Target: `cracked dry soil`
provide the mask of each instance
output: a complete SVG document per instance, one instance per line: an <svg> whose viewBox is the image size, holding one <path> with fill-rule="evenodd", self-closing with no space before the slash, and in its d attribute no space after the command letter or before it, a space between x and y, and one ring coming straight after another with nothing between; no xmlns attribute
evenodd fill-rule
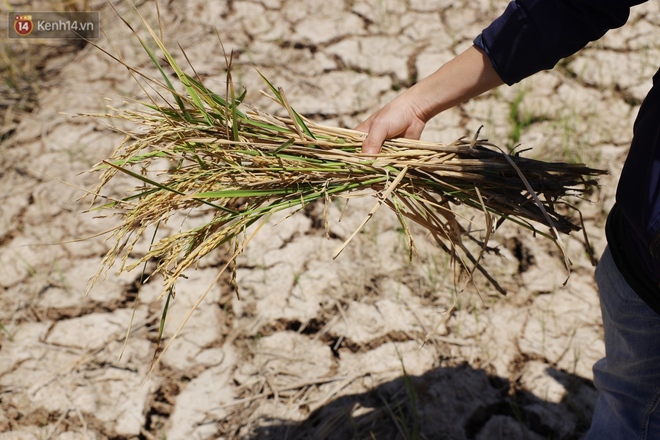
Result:
<svg viewBox="0 0 660 440"><path fill-rule="evenodd" d="M84 297L88 279L96 272L109 245L99 233L114 226L114 219L85 215L79 188L93 188L96 176L84 172L111 152L123 138L95 118L75 116L129 106L142 93L125 69L92 46L61 41L7 42L3 67L0 166L0 439L388 439L580 439L588 427L596 395L590 368L604 351L593 268L580 233L564 239L574 269L566 287L562 262L553 245L507 224L494 237L501 256L488 256L486 266L509 293L502 298L482 278L464 289L458 301L451 263L418 229L414 231L419 254L409 262L405 239L392 215L381 210L336 262L331 252L350 234L374 203L367 198L328 206L330 229L326 238L322 205L313 205L285 220L273 219L238 260L239 301L227 278L216 284L155 371L147 375L156 344L161 307L159 279L152 279L138 290L141 273L111 274ZM224 90L225 67L216 31L228 51L234 51L234 75L249 91L247 101L268 112L274 107L257 92L263 88L254 66L285 90L294 108L315 121L349 127L471 44L473 37L505 8L506 1L348 0L333 3L308 0L160 1L167 45L180 44L209 87ZM578 160L610 171L589 201L579 202L596 256L605 246L603 227L630 138L632 122L660 58L656 34L660 19L657 1L635 8L628 24L549 71L458 106L430 122L424 138L447 143L484 127L481 133L500 146L532 148L523 154L548 160ZM221 248L180 283L164 335L169 338L225 260ZM105 1L90 1L90 9L99 10L106 37L98 43L109 49L111 41L130 64L156 75L135 39ZM51 10L53 1L9 1L14 9ZM138 15L126 1L110 1L124 18L137 25ZM151 23L157 22L153 1L136 4ZM124 337L134 311L133 329L121 357ZM129 183L118 181L112 189L119 195ZM133 256L138 257L149 243L138 243Z"/></svg>

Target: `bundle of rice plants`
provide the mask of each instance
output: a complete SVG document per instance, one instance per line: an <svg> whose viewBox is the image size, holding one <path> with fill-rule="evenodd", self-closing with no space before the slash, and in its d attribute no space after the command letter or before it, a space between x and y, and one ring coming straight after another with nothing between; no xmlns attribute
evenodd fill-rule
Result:
<svg viewBox="0 0 660 440"><path fill-rule="evenodd" d="M144 21L147 30L162 56L158 57L141 38L140 43L163 77L151 78L128 66L132 76L145 78L158 95L138 108L123 110L109 117L128 120L140 128L129 134L113 155L94 168L100 175L100 183L92 192L101 197L104 186L120 173L134 178L137 186L123 197L96 205L94 209L119 214L119 225L111 232L114 243L102 262L106 269L121 259L120 271L129 271L150 260L157 262L155 272L164 276L164 292L171 291L178 279L212 250L228 244L228 268L252 236L244 234L251 226L263 224L274 213L348 195L372 196L377 200L362 227L382 204L393 210L405 231L410 235L409 220L424 227L442 250L451 254L468 273L483 269L479 263L492 231L503 221L513 222L558 244L559 234L579 230L581 226L572 220L575 208L564 197L582 194L596 184L595 177L604 172L582 164L540 161L504 152L495 145L475 137L444 144L405 139L388 139L378 155L365 155L360 152L365 133L313 123L292 109L283 91L264 79L269 94L283 109L278 117L244 105L245 91L239 94L231 76L231 59L227 56L227 88L221 92L211 91L190 65L190 73L185 73L154 30ZM138 261L126 263L133 247L146 231L167 221L174 214L195 211L212 211L212 218L202 226L184 230L156 241ZM465 205L484 218L485 229L477 235L469 220L457 214L454 206ZM466 246L466 241L477 242L480 250L475 257ZM179 83L174 87L164 68L173 70ZM121 57L105 52L122 63ZM163 171L154 171L157 162ZM166 92L172 99L162 98ZM333 257L340 255L341 246Z"/></svg>

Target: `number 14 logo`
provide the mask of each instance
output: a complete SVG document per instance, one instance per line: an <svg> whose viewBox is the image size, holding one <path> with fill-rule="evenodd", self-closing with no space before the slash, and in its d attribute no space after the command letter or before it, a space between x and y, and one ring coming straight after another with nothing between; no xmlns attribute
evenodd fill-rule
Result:
<svg viewBox="0 0 660 440"><path fill-rule="evenodd" d="M15 15L14 29L16 33L22 36L26 36L30 34L34 27L32 20L32 15Z"/></svg>

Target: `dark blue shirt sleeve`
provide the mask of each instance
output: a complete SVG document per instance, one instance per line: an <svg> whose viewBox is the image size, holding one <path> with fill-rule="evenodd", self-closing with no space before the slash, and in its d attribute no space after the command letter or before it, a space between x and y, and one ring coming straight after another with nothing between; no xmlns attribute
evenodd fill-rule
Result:
<svg viewBox="0 0 660 440"><path fill-rule="evenodd" d="M475 45L485 51L502 80L509 85L513 84L541 70L553 68L559 60L575 53L591 41L597 40L609 30L622 26L628 19L631 7L646 0L514 0L509 4L504 13L482 32L474 41Z"/></svg>

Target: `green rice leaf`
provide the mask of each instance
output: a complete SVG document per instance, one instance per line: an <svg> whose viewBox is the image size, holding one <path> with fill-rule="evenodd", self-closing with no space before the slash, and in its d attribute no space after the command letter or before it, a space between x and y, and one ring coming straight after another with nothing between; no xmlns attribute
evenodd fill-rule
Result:
<svg viewBox="0 0 660 440"><path fill-rule="evenodd" d="M294 109L293 111L296 123L300 126L304 133L313 139L316 139L314 135L307 126L302 119L298 113ZM282 105L285 106L284 100L281 94L277 88L258 70L257 71L261 77L266 83Z"/></svg>
<svg viewBox="0 0 660 440"><path fill-rule="evenodd" d="M275 155L285 149L291 146L295 141L294 139L290 139L281 145L271 153L269 154Z"/></svg>
<svg viewBox="0 0 660 440"><path fill-rule="evenodd" d="M103 162L108 165L122 172L143 182L156 187L157 188L175 193L179 195L185 196L186 194L182 192L170 187L157 182L144 176L134 172L126 168L118 166L106 161ZM200 202L210 206L216 209L220 210L234 214L237 214L237 212L222 206L216 205L205 200L200 200Z"/></svg>

